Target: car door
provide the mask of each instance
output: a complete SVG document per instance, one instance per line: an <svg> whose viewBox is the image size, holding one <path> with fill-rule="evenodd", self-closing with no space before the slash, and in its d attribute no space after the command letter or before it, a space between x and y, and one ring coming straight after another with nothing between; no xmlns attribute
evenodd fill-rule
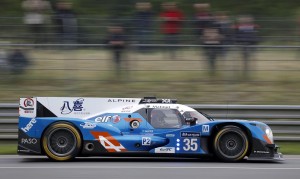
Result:
<svg viewBox="0 0 300 179"><path fill-rule="evenodd" d="M188 125L185 125L184 118L181 114L177 109L173 109L149 108L148 113L148 122L149 126L153 131L154 135L162 136L167 138L169 142L164 148L171 148L174 153L184 153L188 154L197 153L201 153L202 151L200 144L200 132L197 127L192 127Z"/></svg>

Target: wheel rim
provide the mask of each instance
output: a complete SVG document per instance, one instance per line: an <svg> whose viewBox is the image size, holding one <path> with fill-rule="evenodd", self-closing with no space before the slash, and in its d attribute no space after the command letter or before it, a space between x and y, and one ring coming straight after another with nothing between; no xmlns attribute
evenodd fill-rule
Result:
<svg viewBox="0 0 300 179"><path fill-rule="evenodd" d="M243 135L238 132L230 131L232 132L226 132L220 135L218 139L218 144L219 152L224 156L227 158L231 158L232 159L240 157L245 152L246 148L246 140L247 140L244 135Z"/></svg>
<svg viewBox="0 0 300 179"><path fill-rule="evenodd" d="M70 155L76 148L76 144L77 142L76 138L74 134L70 129L65 128L61 128L59 129L55 129L51 131L48 138L47 145L51 153L57 156L62 157Z"/></svg>

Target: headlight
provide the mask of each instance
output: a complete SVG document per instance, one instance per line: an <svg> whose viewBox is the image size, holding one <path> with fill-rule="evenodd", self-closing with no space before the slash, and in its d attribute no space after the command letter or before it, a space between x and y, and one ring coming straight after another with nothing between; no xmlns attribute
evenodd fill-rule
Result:
<svg viewBox="0 0 300 179"><path fill-rule="evenodd" d="M263 138L265 139L267 143L269 143L274 144L274 140L273 133L270 127L267 125L263 123L257 123L256 126L261 129L264 134ZM266 138L267 136L267 140Z"/></svg>
<svg viewBox="0 0 300 179"><path fill-rule="evenodd" d="M267 136L270 140L273 144L274 143L272 130L268 127L265 129L265 132Z"/></svg>

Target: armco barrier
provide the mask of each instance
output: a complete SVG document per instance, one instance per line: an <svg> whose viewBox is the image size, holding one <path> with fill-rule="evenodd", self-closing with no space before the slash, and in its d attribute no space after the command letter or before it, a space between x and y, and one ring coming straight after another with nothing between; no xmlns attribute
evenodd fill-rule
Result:
<svg viewBox="0 0 300 179"><path fill-rule="evenodd" d="M294 141L292 142L300 141L300 106L290 105L210 105L188 104L188 106L192 107L209 115L216 119L220 120L225 119L239 119L256 120L264 122L271 126L274 133L275 139L277 141ZM0 103L0 140L16 140L17 138L18 110L18 104L12 103Z"/></svg>

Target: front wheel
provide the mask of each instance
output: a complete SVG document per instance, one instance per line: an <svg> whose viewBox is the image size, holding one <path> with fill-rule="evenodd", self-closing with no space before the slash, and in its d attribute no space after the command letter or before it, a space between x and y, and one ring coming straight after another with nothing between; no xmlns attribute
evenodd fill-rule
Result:
<svg viewBox="0 0 300 179"><path fill-rule="evenodd" d="M249 142L247 136L244 131L239 128L235 126L227 126L223 128L217 133L217 134L214 139L214 151L217 157L221 160L227 162L236 162L242 160L245 156L246 155L249 148Z"/></svg>
<svg viewBox="0 0 300 179"><path fill-rule="evenodd" d="M45 131L45 132L43 136L43 140L42 142L43 148L47 156L51 159L58 161L65 161L70 160L76 157L79 152L80 151L82 142L81 137L77 129L72 125L68 123L56 123L52 125Z"/></svg>

